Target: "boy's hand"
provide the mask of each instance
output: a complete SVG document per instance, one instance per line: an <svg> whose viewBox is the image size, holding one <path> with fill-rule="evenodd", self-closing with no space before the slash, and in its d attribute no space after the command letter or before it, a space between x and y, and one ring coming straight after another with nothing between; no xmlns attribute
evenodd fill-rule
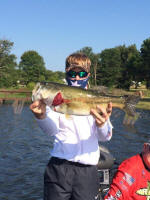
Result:
<svg viewBox="0 0 150 200"><path fill-rule="evenodd" d="M106 109L103 107L98 105L97 108L98 109L91 109L91 113L90 111L91 114L91 116L92 114L95 119L96 124L98 127L102 127L108 119L110 117L112 110L112 103L110 103L112 102L108 103L108 105Z"/></svg>
<svg viewBox="0 0 150 200"><path fill-rule="evenodd" d="M43 102L39 100L40 101L36 101L31 104L29 108L30 108L31 112L32 111L36 118L40 119L44 119L45 117L46 110L46 106L44 102L43 104Z"/></svg>

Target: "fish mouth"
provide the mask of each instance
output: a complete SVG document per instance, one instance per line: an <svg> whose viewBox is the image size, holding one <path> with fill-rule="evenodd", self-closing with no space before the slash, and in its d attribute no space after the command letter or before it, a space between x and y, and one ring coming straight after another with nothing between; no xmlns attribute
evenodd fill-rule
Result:
<svg viewBox="0 0 150 200"><path fill-rule="evenodd" d="M38 97L42 96L41 95L40 92L41 88L41 84L39 83L38 82L35 88L32 92L32 100L33 102L38 99Z"/></svg>

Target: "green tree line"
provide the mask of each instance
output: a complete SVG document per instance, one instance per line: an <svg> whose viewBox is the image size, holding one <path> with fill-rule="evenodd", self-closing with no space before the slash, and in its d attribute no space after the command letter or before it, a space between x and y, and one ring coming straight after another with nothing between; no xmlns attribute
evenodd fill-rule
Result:
<svg viewBox="0 0 150 200"><path fill-rule="evenodd" d="M90 83L95 86L100 85L128 90L134 81L136 83L140 82L144 82L147 88L150 89L150 37L149 39L144 40L139 51L137 49L135 44L128 46L122 45L107 49L102 50L100 53L94 53L91 47L85 47L77 51L86 54L90 58L92 62ZM0 40L0 88L5 87L5 88L12 87L18 87L18 85L23 85L27 86L33 83L41 81L50 81L63 83L65 77L65 73L60 71L53 71L46 69L43 57L39 55L39 53L33 50L27 51L23 53L18 64L16 61L17 59L16 55L12 54L11 51L14 43L8 40Z"/></svg>

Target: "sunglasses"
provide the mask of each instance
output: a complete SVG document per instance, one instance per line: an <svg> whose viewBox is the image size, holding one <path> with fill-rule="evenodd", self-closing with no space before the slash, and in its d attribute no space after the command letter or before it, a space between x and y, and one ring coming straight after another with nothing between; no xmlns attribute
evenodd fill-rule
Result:
<svg viewBox="0 0 150 200"><path fill-rule="evenodd" d="M76 72L71 70L67 72L67 76L71 78L76 78L77 75L81 78L87 77L88 73L84 71Z"/></svg>

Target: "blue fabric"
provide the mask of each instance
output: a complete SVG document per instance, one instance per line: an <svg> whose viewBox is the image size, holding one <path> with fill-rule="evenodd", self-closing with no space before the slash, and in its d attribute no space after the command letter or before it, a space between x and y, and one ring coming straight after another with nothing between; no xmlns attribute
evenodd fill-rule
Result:
<svg viewBox="0 0 150 200"><path fill-rule="evenodd" d="M86 88L89 78L89 77L85 79L81 80L72 80L67 77L66 80L69 86L74 86L84 88Z"/></svg>

